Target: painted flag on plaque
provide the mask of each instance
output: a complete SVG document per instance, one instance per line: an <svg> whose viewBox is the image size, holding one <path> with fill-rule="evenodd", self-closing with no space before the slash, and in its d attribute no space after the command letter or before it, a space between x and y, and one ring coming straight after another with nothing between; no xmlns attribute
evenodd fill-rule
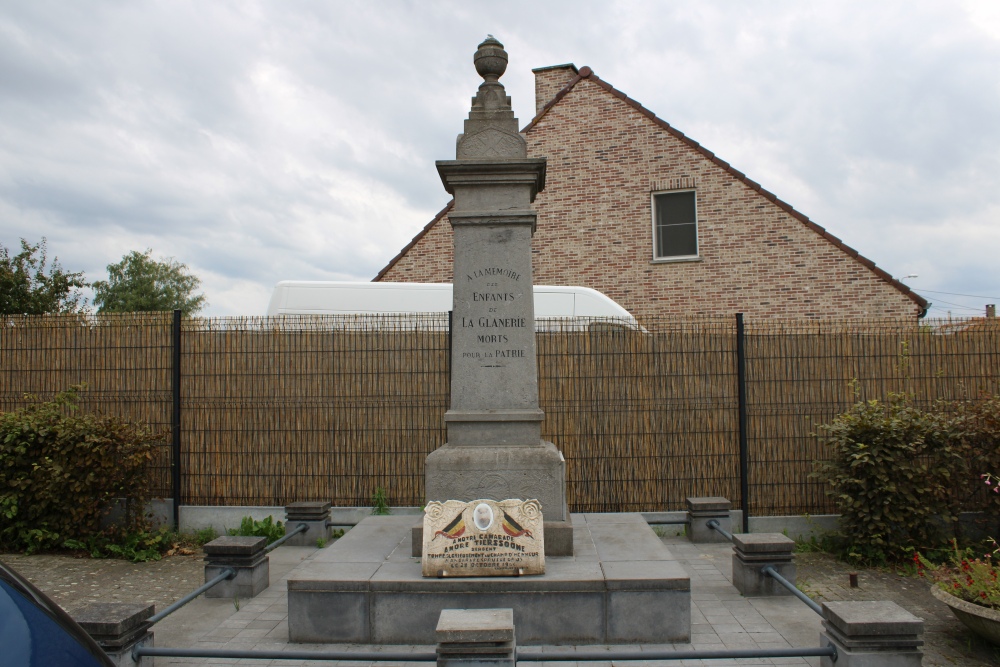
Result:
<svg viewBox="0 0 1000 667"><path fill-rule="evenodd" d="M466 527L464 521L463 513L459 513L454 520L447 525L443 530L435 531L435 536L442 535L449 539L455 539L464 534Z"/></svg>
<svg viewBox="0 0 1000 667"><path fill-rule="evenodd" d="M502 528L506 534L512 537L518 537L525 535L532 537L531 532L525 529L505 512L503 512Z"/></svg>

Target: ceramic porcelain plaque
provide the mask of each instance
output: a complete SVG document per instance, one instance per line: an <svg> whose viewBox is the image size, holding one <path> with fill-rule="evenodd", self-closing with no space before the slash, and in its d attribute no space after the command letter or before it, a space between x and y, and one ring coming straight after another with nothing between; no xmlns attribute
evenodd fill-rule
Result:
<svg viewBox="0 0 1000 667"><path fill-rule="evenodd" d="M431 501L425 508L423 536L422 571L424 577L518 576L544 573L544 541L542 511L538 501L513 499L498 501L481 499L468 502L450 500L443 502Z"/></svg>

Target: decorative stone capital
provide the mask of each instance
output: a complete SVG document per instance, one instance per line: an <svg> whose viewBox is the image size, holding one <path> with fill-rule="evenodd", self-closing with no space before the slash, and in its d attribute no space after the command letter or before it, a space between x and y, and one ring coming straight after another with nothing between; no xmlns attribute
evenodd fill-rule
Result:
<svg viewBox="0 0 1000 667"><path fill-rule="evenodd" d="M473 99L469 116L465 123L465 132L457 138L456 156L459 160L490 159L513 159L527 157L526 141L519 133L517 120L514 116L510 99L499 79L507 68L508 56L500 42L491 35L479 45L474 57L474 63L477 71L484 79Z"/></svg>

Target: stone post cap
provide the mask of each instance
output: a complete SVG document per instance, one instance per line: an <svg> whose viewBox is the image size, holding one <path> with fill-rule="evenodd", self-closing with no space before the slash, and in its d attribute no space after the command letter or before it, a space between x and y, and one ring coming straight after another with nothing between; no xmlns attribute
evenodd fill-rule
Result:
<svg viewBox="0 0 1000 667"><path fill-rule="evenodd" d="M73 618L89 635L94 636L113 638L125 636L146 625L145 621L154 614L154 605L142 603L119 603L93 602L73 612Z"/></svg>
<svg viewBox="0 0 1000 667"><path fill-rule="evenodd" d="M287 521L302 520L321 520L328 517L331 509L331 503L322 501L300 501L285 506L285 515Z"/></svg>
<svg viewBox="0 0 1000 667"><path fill-rule="evenodd" d="M224 556L252 556L264 551L267 544L267 539L263 537L221 536L207 543L202 547L207 557Z"/></svg>
<svg viewBox="0 0 1000 667"><path fill-rule="evenodd" d="M751 533L747 534L733 534L733 544L736 549L745 553L792 553L795 546L795 541L780 533Z"/></svg>
<svg viewBox="0 0 1000 667"><path fill-rule="evenodd" d="M924 621L891 601L834 601L822 603L824 622L849 637L864 637L894 635L918 635L923 632Z"/></svg>
<svg viewBox="0 0 1000 667"><path fill-rule="evenodd" d="M298 501L285 506L286 513L291 510L298 512L307 511L312 512L314 511L319 512L328 511L331 507L333 503L326 501Z"/></svg>
<svg viewBox="0 0 1000 667"><path fill-rule="evenodd" d="M721 497L690 497L686 499L687 507L691 510L698 510L703 511L710 510L727 511L731 509L731 503L728 499Z"/></svg>
<svg viewBox="0 0 1000 667"><path fill-rule="evenodd" d="M442 643L508 642L514 641L514 628L513 611L510 607L501 609L446 609L441 612L436 630L437 642Z"/></svg>

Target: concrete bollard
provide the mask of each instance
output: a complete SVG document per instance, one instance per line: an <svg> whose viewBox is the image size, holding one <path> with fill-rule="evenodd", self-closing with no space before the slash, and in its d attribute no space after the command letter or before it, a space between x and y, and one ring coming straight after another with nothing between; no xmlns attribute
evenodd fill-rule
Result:
<svg viewBox="0 0 1000 667"><path fill-rule="evenodd" d="M796 573L793 553L795 542L783 534L763 533L734 535L732 564L733 584L743 596L765 596L792 595L791 592L763 571L766 566L770 566L780 575L794 585Z"/></svg>
<svg viewBox="0 0 1000 667"><path fill-rule="evenodd" d="M891 601L837 601L823 604L823 630L820 634L821 645L833 644L839 653L835 663L828 657L823 657L820 664L825 667L920 667L922 659L922 652L919 647L924 643L921 638L925 622Z"/></svg>
<svg viewBox="0 0 1000 667"><path fill-rule="evenodd" d="M153 658L148 656L142 658L137 662L132 659L132 649L137 646L153 646L153 634L150 630L150 625L146 620L154 614L154 606L150 604L110 603L91 603L73 613L74 619L97 643L108 655L116 667L153 667Z"/></svg>
<svg viewBox="0 0 1000 667"><path fill-rule="evenodd" d="M438 667L515 667L516 649L512 608L502 609L446 609L441 612L436 630Z"/></svg>
<svg viewBox="0 0 1000 667"><path fill-rule="evenodd" d="M695 497L686 499L689 520L688 529L688 535L691 543L708 543L729 542L728 538L718 531L708 527L708 521L715 519L723 530L732 533L732 524L730 515L731 503L728 499L720 497Z"/></svg>
<svg viewBox="0 0 1000 667"><path fill-rule="evenodd" d="M294 536L284 543L285 545L298 546L317 546L319 540L329 541L331 533L327 524L330 518L331 503L320 501L305 501L292 503L285 506L285 527L286 535L298 528L299 525L304 523L308 526L307 530Z"/></svg>
<svg viewBox="0 0 1000 667"><path fill-rule="evenodd" d="M266 589L269 584L269 559L264 550L268 540L263 537L222 536L206 544L203 548L206 554L205 581L207 582L223 573L228 567L237 571L235 576L218 584L206 592L205 596L211 598L233 598L248 599L254 597Z"/></svg>

